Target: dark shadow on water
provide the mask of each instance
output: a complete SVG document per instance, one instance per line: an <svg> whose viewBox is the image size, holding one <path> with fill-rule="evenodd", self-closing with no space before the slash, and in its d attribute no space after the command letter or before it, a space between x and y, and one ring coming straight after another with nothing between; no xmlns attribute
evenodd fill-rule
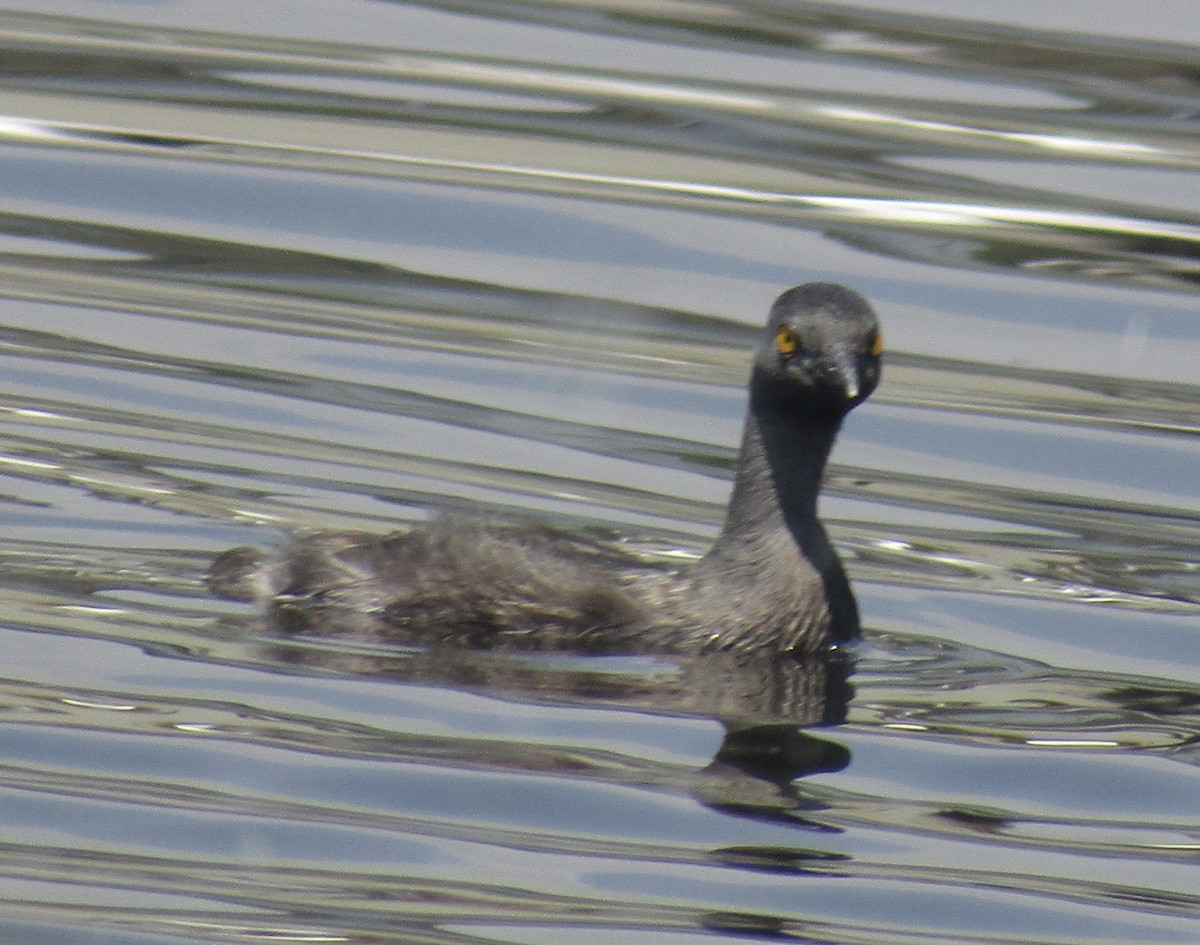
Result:
<svg viewBox="0 0 1200 945"><path fill-rule="evenodd" d="M820 813L827 805L805 794L796 782L807 775L840 771L850 764L850 751L839 743L813 735L795 724L770 723L739 728L727 727L726 735L712 762L701 773L693 793L704 805L727 814L763 820L812 831L836 833L841 829L821 822ZM826 867L831 856L828 852L751 847L715 850L712 855L724 864L772 871L807 872L811 861Z"/></svg>
<svg viewBox="0 0 1200 945"><path fill-rule="evenodd" d="M820 659L798 660L787 654L740 654L727 652L681 656L594 657L569 654L515 654L464 650L395 648L392 654L373 646L369 654L327 648L326 642L293 638L266 645L263 660L311 671L391 679L399 682L446 687L498 698L557 705L614 708L671 716L717 718L726 732L711 762L688 780L687 791L704 805L730 815L766 820L808 830L837 832L818 820L824 804L806 796L795 783L805 776L845 769L852 757L845 746L807 730L841 725L853 694L851 656L842 650ZM804 850L745 849L712 851L721 862L756 869L802 871L808 868ZM825 866L828 854L812 853Z"/></svg>
<svg viewBox="0 0 1200 945"><path fill-rule="evenodd" d="M850 750L837 742L810 733L808 729L832 727L845 721L847 706L853 696L851 656L840 650L819 660L800 661L789 655L721 652L688 656L594 657L565 654L506 654L465 650L396 648L395 655L358 654L329 649L296 638L269 645L269 661L309 669L453 688L486 696L540 703L636 710L658 715L719 718L726 735L711 762L686 780L685 790L704 805L722 813L823 832L840 832L819 820L824 803L806 796L796 782L805 776L843 770L850 762ZM712 850L715 859L728 865L779 872L828 871L829 854L795 848L767 849L749 848Z"/></svg>
<svg viewBox="0 0 1200 945"><path fill-rule="evenodd" d="M853 661L841 650L821 659L799 660L789 654L716 652L681 655L595 656L553 652L525 653L442 648L390 647L378 645L349 649L307 636L284 639L262 646L264 662L341 675L356 675L457 688L484 695L574 705L602 705L678 715L717 717L736 730L769 723L789 723L803 727L836 725L843 721L852 690L849 681ZM235 636L242 622L235 620L224 625Z"/></svg>

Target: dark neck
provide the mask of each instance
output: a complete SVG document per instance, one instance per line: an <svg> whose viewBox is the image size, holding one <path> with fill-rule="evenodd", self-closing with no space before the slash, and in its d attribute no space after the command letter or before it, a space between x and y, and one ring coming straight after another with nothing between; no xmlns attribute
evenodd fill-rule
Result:
<svg viewBox="0 0 1200 945"><path fill-rule="evenodd" d="M768 630L785 631L823 611L828 615L825 629L833 641L848 639L859 634L858 611L844 569L817 515L817 499L823 473L843 415L807 416L761 409L751 411L745 422L740 458L725 524L714 545L692 571L698 583L709 595L708 608L734 627L747 610L744 595L748 586L759 588L755 593L776 599L780 608ZM821 601L803 596L813 576L824 586Z"/></svg>
<svg viewBox="0 0 1200 945"><path fill-rule="evenodd" d="M725 524L713 551L730 544L740 546L749 538L765 535L784 527L804 546L803 536L811 533L816 522L818 493L828 457L841 423L841 417L804 421L792 415L782 416L770 410L748 413L744 428L740 458Z"/></svg>

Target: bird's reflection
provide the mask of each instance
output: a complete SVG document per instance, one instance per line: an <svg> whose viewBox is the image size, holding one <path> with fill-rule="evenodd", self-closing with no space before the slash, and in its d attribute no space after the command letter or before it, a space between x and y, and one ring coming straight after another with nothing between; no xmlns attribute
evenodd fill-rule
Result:
<svg viewBox="0 0 1200 945"><path fill-rule="evenodd" d="M807 775L843 770L850 762L850 751L838 742L812 734L808 728L834 726L844 721L853 689L849 681L852 666L849 658L841 654L802 662L782 656L761 657L741 664L740 686L750 687L756 680L771 703L748 713L750 705L743 701L742 711L718 713L727 732L711 763L699 773L692 793L706 805L730 814L784 822L809 829L834 830L815 818L824 805L805 795L796 782ZM738 864L780 868L773 857L768 864L758 864L762 851L738 851ZM792 869L800 852L792 850L787 853Z"/></svg>
<svg viewBox="0 0 1200 945"><path fill-rule="evenodd" d="M802 660L787 654L740 654L726 652L690 655L599 658L572 654L517 654L444 648L342 649L328 646L328 641L292 637L270 643L268 660L309 669L453 688L496 697L578 706L624 708L675 716L716 718L724 725L726 735L710 763L692 775L686 787L702 804L729 814L786 822L797 827L826 830L817 818L822 804L806 796L795 782L808 775L841 770L849 764L850 751L838 742L812 733L811 728L827 729L844 721L852 693L852 658L843 650Z"/></svg>

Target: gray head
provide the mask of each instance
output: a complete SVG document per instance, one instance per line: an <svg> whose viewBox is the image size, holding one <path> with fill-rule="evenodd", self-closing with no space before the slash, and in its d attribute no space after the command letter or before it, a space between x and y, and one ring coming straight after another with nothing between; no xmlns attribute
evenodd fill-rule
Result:
<svg viewBox="0 0 1200 945"><path fill-rule="evenodd" d="M863 297L840 285L831 283L810 283L785 291L775 302L755 355L750 391L752 407L756 412L777 411L822 420L840 420L848 411L868 397L878 384L881 370L882 338L877 317Z"/></svg>

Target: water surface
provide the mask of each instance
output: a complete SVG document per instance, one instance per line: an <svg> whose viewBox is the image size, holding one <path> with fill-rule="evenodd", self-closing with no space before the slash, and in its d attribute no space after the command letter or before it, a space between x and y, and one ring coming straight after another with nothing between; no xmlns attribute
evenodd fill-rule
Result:
<svg viewBox="0 0 1200 945"><path fill-rule="evenodd" d="M1200 928L1197 736L1200 731L1200 361L1197 31L1189 4L1109 4L1103 23L1068 6L1014 6L982 23L971 6L917 3L791 4L159 3L0 3L0 583L0 937L13 943L304 942L563 943L788 940L849 943L1195 942ZM851 677L704 661L430 654L394 647L273 637L253 608L210 600L200 578L213 553L238 543L275 543L287 528L405 526L447 507L521 513L614 538L659 561L700 553L721 519L743 408L748 351L768 304L785 287L813 279L847 282L881 311L889 346L883 387L850 418L833 458L823 510L852 575L867 628Z"/></svg>

